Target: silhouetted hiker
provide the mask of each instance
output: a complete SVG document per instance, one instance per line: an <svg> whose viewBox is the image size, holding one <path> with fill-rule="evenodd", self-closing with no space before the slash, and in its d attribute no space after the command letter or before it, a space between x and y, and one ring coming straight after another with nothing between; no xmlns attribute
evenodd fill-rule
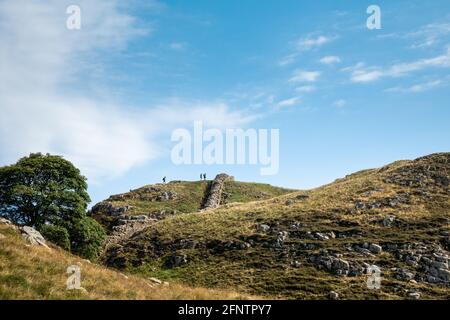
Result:
<svg viewBox="0 0 450 320"><path fill-rule="evenodd" d="M203 174L203 178L206 182L206 173Z"/></svg>
<svg viewBox="0 0 450 320"><path fill-rule="evenodd" d="M162 180L163 180L163 183L166 183L166 176L164 176Z"/></svg>
<svg viewBox="0 0 450 320"><path fill-rule="evenodd" d="M203 174L201 172L200 177L200 181L204 180L203 179Z"/></svg>

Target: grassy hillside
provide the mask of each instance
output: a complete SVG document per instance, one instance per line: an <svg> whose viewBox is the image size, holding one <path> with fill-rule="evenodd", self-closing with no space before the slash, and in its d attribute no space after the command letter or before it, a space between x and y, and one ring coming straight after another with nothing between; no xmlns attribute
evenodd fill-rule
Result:
<svg viewBox="0 0 450 320"><path fill-rule="evenodd" d="M195 212L200 210L210 185L211 181L173 181L165 184L148 185L122 194L114 195L93 207L92 213L95 218L106 226L108 226L116 220L113 210L120 210L124 207L127 215L147 215L158 219L172 215ZM292 191L292 190L276 187L266 184L237 182L233 181L228 181L225 185L222 199L223 203L246 202L272 198Z"/></svg>
<svg viewBox="0 0 450 320"><path fill-rule="evenodd" d="M216 210L173 216L155 223L126 242L109 252L109 264L141 275L158 277L171 281L176 280L194 286L233 288L241 292L297 299L326 299L330 291L336 291L341 299L400 299L417 297L417 293L423 298L450 299L449 245L450 217L450 153L437 154L412 161L399 161L379 169L367 170L353 174L328 185L310 191L289 193L271 199L241 204L227 204ZM375 264L382 270L381 290L367 289L366 267ZM233 184L229 202L255 200L254 194L248 197L241 194L248 186Z"/></svg>
<svg viewBox="0 0 450 320"><path fill-rule="evenodd" d="M36 247L26 244L18 232L6 225L0 225L0 300L11 299L220 299L249 299L249 296L227 291L218 291L199 288L194 289L181 285L173 284L157 286L144 278L121 273L88 262L70 254L54 246L49 249L42 247ZM71 265L79 265L81 269L81 285L87 291L71 290L66 290L67 267Z"/></svg>

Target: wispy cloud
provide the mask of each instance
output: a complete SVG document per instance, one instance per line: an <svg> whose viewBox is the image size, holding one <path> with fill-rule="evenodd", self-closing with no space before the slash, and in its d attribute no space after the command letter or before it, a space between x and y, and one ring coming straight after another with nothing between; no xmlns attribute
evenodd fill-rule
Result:
<svg viewBox="0 0 450 320"><path fill-rule="evenodd" d="M384 91L388 92L392 92L411 93L417 93L427 91L437 87L441 86L443 82L440 80L433 80L435 81L430 81L418 84L413 85L408 87L397 87L389 88Z"/></svg>
<svg viewBox="0 0 450 320"><path fill-rule="evenodd" d="M325 56L319 60L322 64L331 65L331 64L340 63L341 61L341 59L337 56Z"/></svg>
<svg viewBox="0 0 450 320"><path fill-rule="evenodd" d="M298 54L299 53L292 53L282 58L278 63L281 66L285 66L294 63L296 61Z"/></svg>
<svg viewBox="0 0 450 320"><path fill-rule="evenodd" d="M412 38L416 41L410 46L413 48L422 48L429 47L433 45L438 44L446 40L450 35L450 23L433 23L425 26L421 28L417 31L411 32L406 35L406 38Z"/></svg>
<svg viewBox="0 0 450 320"><path fill-rule="evenodd" d="M418 60L412 62L395 64L389 67L383 68L384 67L372 66L366 67L362 62L354 66L342 69L344 71L351 71L351 81L361 83L370 82L387 77L398 77L407 75L413 72L423 70L429 68L445 68L450 67L450 47L445 54L431 58Z"/></svg>
<svg viewBox="0 0 450 320"><path fill-rule="evenodd" d="M346 100L342 99L340 99L336 101L332 104L336 107L341 108L345 106L346 104Z"/></svg>
<svg viewBox="0 0 450 320"><path fill-rule="evenodd" d="M181 42L173 42L169 44L169 48L176 51L184 51L186 48L186 44Z"/></svg>
<svg viewBox="0 0 450 320"><path fill-rule="evenodd" d="M295 83L302 82L315 82L320 76L322 74L318 71L309 71L297 70L289 80L289 82Z"/></svg>
<svg viewBox="0 0 450 320"><path fill-rule="evenodd" d="M293 98L286 99L279 102L278 102L276 106L279 108L288 107L290 107L296 105L300 102L300 98L298 97L291 97Z"/></svg>
<svg viewBox="0 0 450 320"><path fill-rule="evenodd" d="M293 43L293 47L292 52L281 59L278 63L280 66L284 66L289 65L295 62L301 53L315 49L317 49L326 44L332 41L336 38L335 36L315 35L309 35L298 39Z"/></svg>
<svg viewBox="0 0 450 320"><path fill-rule="evenodd" d="M410 42L409 47L413 49L428 48L436 45L448 43L450 36L450 23L446 22L437 22L428 24L417 29L406 33L394 32L383 34L377 35L377 38L382 39L406 40Z"/></svg>
<svg viewBox="0 0 450 320"><path fill-rule="evenodd" d="M314 36L309 36L305 38L300 38L296 43L296 49L299 51L307 51L312 49L317 48L333 40L333 38L328 36L318 35L320 36L312 37Z"/></svg>
<svg viewBox="0 0 450 320"><path fill-rule="evenodd" d="M313 92L316 89L315 86L310 85L306 85L304 86L300 86L295 88L295 91L301 93Z"/></svg>

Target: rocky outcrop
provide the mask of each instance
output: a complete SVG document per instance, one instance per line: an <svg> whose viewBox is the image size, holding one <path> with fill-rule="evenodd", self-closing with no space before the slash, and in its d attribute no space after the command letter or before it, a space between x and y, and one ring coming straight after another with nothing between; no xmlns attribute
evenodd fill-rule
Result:
<svg viewBox="0 0 450 320"><path fill-rule="evenodd" d="M320 269L325 270L336 275L343 276L355 276L363 274L368 266L369 265L360 265L356 262L352 261L344 260L342 254L330 254L324 251L324 253L312 255L309 257L309 261L314 264L316 268Z"/></svg>
<svg viewBox="0 0 450 320"><path fill-rule="evenodd" d="M222 194L224 187L225 182L229 181L233 181L234 179L233 177L223 173L219 174L218 174L212 182L202 208L204 210L209 209L216 208L220 206Z"/></svg>
<svg viewBox="0 0 450 320"><path fill-rule="evenodd" d="M132 208L132 207L128 205L122 206L116 206L111 203L107 201L103 201L101 202L96 204L91 210L93 214L95 214L99 212L104 213L110 216L114 217L122 215Z"/></svg>
<svg viewBox="0 0 450 320"><path fill-rule="evenodd" d="M117 225L112 227L112 231L109 235L105 241L103 245L102 256L111 246L117 245L126 240L130 238L135 234L143 230L155 221L157 219L152 219L145 215L133 216L124 216L118 218Z"/></svg>
<svg viewBox="0 0 450 320"><path fill-rule="evenodd" d="M48 248L48 247L44 238L38 231L33 228L28 226L25 226L20 228L21 234L22 232L22 237L33 246L42 246Z"/></svg>
<svg viewBox="0 0 450 320"><path fill-rule="evenodd" d="M445 188L447 191L450 184L450 153L439 153L419 158L413 161L411 161L406 165L398 168L388 174L384 181L386 183L396 184L401 186L414 187L425 190L426 187L438 187Z"/></svg>

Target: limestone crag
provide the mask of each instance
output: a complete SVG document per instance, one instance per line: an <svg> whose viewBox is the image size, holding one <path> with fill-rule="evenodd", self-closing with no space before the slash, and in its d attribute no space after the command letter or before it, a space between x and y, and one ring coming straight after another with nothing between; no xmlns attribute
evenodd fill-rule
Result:
<svg viewBox="0 0 450 320"><path fill-rule="evenodd" d="M116 226L112 227L112 232L108 236L103 245L102 256L111 246L117 245L133 236L134 234L143 230L151 224L157 220L153 219L145 215L133 216L128 216L124 215L119 218Z"/></svg>

